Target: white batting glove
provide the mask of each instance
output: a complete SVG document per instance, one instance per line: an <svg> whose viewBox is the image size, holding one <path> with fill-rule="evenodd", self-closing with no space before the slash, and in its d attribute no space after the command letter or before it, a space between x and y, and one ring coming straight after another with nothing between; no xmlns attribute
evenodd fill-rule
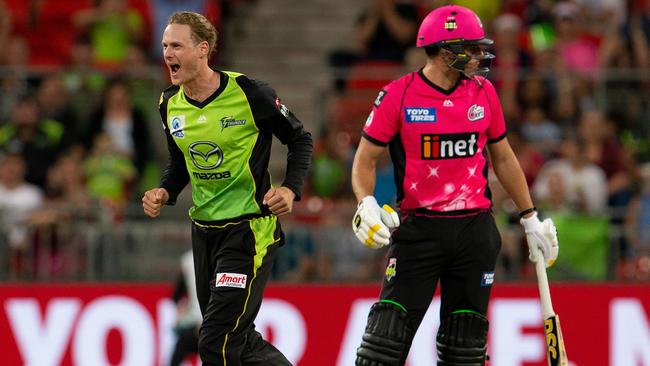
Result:
<svg viewBox="0 0 650 366"><path fill-rule="evenodd" d="M357 238L366 246L375 249L388 245L390 242L390 229L398 227L400 223L398 214L388 205L384 205L381 209L373 196L366 196L360 201L352 222L352 228Z"/></svg>
<svg viewBox="0 0 650 366"><path fill-rule="evenodd" d="M541 222L538 218L536 211L529 218L521 218L520 222L524 228L526 235L527 242L529 247L529 258L533 263L536 263L538 259L536 253L540 253L530 249L533 245L539 248L542 254L546 267L552 266L557 258L559 250L559 246L556 228L552 220L548 218Z"/></svg>

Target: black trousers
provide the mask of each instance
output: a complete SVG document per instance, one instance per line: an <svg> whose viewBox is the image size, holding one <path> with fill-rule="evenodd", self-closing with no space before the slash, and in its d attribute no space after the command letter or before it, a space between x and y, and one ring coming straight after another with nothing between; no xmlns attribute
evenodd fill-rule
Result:
<svg viewBox="0 0 650 366"><path fill-rule="evenodd" d="M271 344L262 339L261 335L255 331L253 322L260 308L264 289L270 274L272 265L279 247L283 244L284 238L280 225L275 216L266 216L218 226L193 222L192 238L197 294L203 318L199 334L199 354L204 366L224 366L291 365L289 361Z"/></svg>
<svg viewBox="0 0 650 366"><path fill-rule="evenodd" d="M399 227L393 234L393 241L387 254L387 267L382 286L381 299L396 301L407 309L407 323L410 330L408 344L410 344L432 300L438 281L440 281L441 293L440 320L444 319L456 310L470 310L486 315L497 256L502 243L491 212L484 211L473 215L461 217L428 217L411 214L406 216Z"/></svg>

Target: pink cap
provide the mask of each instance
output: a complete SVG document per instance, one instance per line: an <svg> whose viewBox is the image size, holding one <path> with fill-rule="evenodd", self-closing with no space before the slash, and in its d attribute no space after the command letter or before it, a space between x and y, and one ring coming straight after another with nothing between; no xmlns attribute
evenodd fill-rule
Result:
<svg viewBox="0 0 650 366"><path fill-rule="evenodd" d="M417 47L423 47L437 45L450 41L459 41L470 42L489 45L492 44L492 40L486 39L482 23L478 16L471 10L465 7L454 5L447 5L435 9L428 14L422 22L419 29L416 44Z"/></svg>

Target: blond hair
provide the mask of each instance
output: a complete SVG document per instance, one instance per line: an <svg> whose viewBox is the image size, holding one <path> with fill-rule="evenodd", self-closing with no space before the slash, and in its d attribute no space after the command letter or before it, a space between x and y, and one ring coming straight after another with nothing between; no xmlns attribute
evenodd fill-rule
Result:
<svg viewBox="0 0 650 366"><path fill-rule="evenodd" d="M206 41L209 46L209 50L208 57L216 50L217 35L217 31L211 22L204 16L198 13L192 12L176 12L170 16L168 24L177 24L188 25L190 28L192 40L197 44Z"/></svg>

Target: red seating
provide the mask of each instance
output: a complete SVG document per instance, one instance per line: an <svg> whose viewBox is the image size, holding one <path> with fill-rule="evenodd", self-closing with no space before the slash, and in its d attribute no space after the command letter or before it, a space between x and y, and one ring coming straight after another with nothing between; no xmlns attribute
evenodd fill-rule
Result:
<svg viewBox="0 0 650 366"><path fill-rule="evenodd" d="M355 90L347 92L343 95L330 98L328 105L328 119L327 123L331 125L339 131L348 133L350 137L350 142L355 145L358 143L363 126L369 115L372 110L372 104L377 94L376 90Z"/></svg>
<svg viewBox="0 0 650 366"><path fill-rule="evenodd" d="M135 10L142 18L143 22L144 36L141 42L143 46L147 46L151 44L152 40L152 35L153 23L151 11L151 6L149 0L128 0L128 8Z"/></svg>
<svg viewBox="0 0 650 366"><path fill-rule="evenodd" d="M381 88L392 80L398 78L403 71L401 63L386 61L362 61L351 66L347 79L347 89L350 90L369 89L379 91Z"/></svg>
<svg viewBox="0 0 650 366"><path fill-rule="evenodd" d="M12 33L22 36L27 40L30 51L29 65L45 66L60 65L68 63L71 48L77 33L72 21L72 14L80 10L90 7L92 2L88 0L68 0L44 1L42 7L37 11L35 19L30 13L30 2L23 0L5 0L6 7L12 15Z"/></svg>

